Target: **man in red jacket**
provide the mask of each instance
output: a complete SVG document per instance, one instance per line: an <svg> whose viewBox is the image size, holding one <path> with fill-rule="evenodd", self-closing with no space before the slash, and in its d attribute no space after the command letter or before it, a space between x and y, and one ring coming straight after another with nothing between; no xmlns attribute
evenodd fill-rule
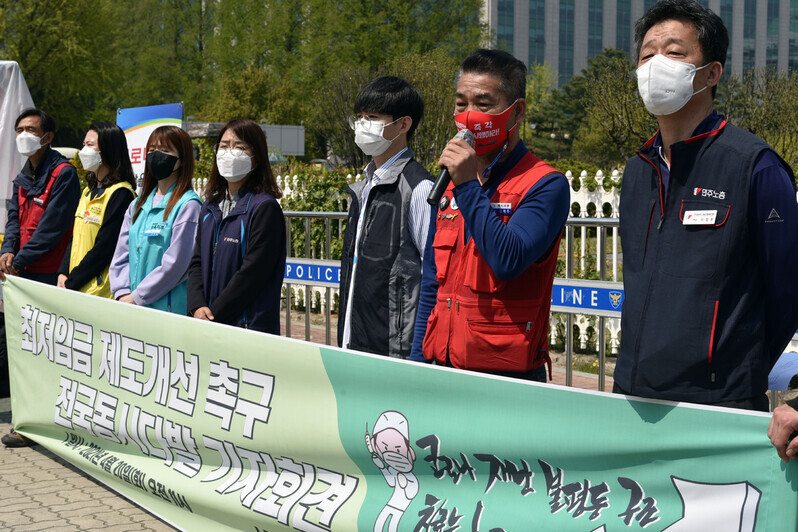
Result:
<svg viewBox="0 0 798 532"><path fill-rule="evenodd" d="M18 151L28 158L21 172L13 181L13 196L8 208L8 216L3 243L0 249L0 279L4 280L6 275L15 275L56 286L58 270L70 239L75 214L80 198L80 184L75 168L59 153L50 147L54 136L55 122L45 111L31 108L22 112L15 122L16 142ZM7 382L8 372L4 319L0 316L0 367L4 373L2 380ZM32 442L13 431L2 437L2 443L9 447L27 446Z"/></svg>

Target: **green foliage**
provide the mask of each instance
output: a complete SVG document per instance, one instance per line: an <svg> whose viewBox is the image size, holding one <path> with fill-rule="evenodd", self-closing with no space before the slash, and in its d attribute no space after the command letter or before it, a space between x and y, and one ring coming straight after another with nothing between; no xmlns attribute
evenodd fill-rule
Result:
<svg viewBox="0 0 798 532"><path fill-rule="evenodd" d="M199 150L199 159L195 161L194 174L194 178L198 180L209 178L213 165L214 156L213 145L216 139L192 139L194 147ZM197 193L202 193L198 189Z"/></svg>
<svg viewBox="0 0 798 532"><path fill-rule="evenodd" d="M343 189L355 179L342 170L332 170L320 172L310 165L298 163L290 170L290 176L297 176L296 188L292 188L291 195L282 199L282 209L287 211L346 212L348 203L348 194ZM291 241L291 255L296 257L329 258L336 260L341 258L345 221L330 221L330 232L331 248L329 257L325 255L326 241L326 228L324 220L311 220L309 236L306 229L305 219L295 218L290 221ZM310 254L306 249L309 239Z"/></svg>
<svg viewBox="0 0 798 532"><path fill-rule="evenodd" d="M560 159L557 160L546 161L553 166L559 171L563 173L563 174L570 170L574 177L579 177L582 171L586 171L589 177L594 177L596 173L601 169L596 166L586 162L569 159Z"/></svg>
<svg viewBox="0 0 798 532"><path fill-rule="evenodd" d="M730 78L721 85L718 92L718 110L727 116L730 122L759 136L773 147L775 151L794 168L798 168L798 106L798 71L791 74L780 74L773 68L751 69L742 79Z"/></svg>
<svg viewBox="0 0 798 532"><path fill-rule="evenodd" d="M123 74L118 67L117 57L122 49L119 26L108 22L118 19L121 6L112 0L60 0L52 2L41 0L0 0L0 58L18 61L36 106L54 115L58 128L55 145L77 145L91 119L114 119L113 94L122 86Z"/></svg>
<svg viewBox="0 0 798 532"><path fill-rule="evenodd" d="M605 168L612 168L625 163L657 128L655 118L647 112L638 93L634 67L624 52L612 49L605 49L601 54L589 60L588 66L583 72L583 76L587 83L582 99L585 115L577 130L573 147L575 156Z"/></svg>
<svg viewBox="0 0 798 532"><path fill-rule="evenodd" d="M408 145L414 150L416 159L425 165L436 161L443 148L455 131L452 115L454 107L454 82L459 65L458 60L448 55L441 48L422 53L412 53L397 57L379 70L371 70L364 65L342 69L319 94L319 99L327 104L318 108L315 122L318 141L325 142L325 153L330 152L340 155L350 167L363 168L369 160L354 143L354 135L345 118L353 114L355 99L362 86L379 75L396 75L408 81L420 92L425 104L424 116Z"/></svg>
<svg viewBox="0 0 798 532"><path fill-rule="evenodd" d="M77 152L69 162L75 167L80 183L80 187L82 191L87 185L86 171L83 167Z"/></svg>

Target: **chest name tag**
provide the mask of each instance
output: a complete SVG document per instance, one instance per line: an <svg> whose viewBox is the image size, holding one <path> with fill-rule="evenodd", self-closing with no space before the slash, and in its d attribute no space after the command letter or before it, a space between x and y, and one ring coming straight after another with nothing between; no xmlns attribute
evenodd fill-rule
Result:
<svg viewBox="0 0 798 532"><path fill-rule="evenodd" d="M491 202L490 207L496 214L501 215L512 215L512 203L495 203Z"/></svg>
<svg viewBox="0 0 798 532"><path fill-rule="evenodd" d="M165 222L160 222L156 223L153 223L150 228L145 231L145 237L155 237L160 235L162 230L167 227L168 224Z"/></svg>
<svg viewBox="0 0 798 532"><path fill-rule="evenodd" d="M84 214L84 223L93 223L100 224L101 220L99 216L90 215L88 211Z"/></svg>
<svg viewBox="0 0 798 532"><path fill-rule="evenodd" d="M34 203L39 206L43 206L44 205L44 201L42 198L36 197L32 199Z"/></svg>
<svg viewBox="0 0 798 532"><path fill-rule="evenodd" d="M696 210L694 211L685 211L683 217L683 225L715 225L718 210Z"/></svg>

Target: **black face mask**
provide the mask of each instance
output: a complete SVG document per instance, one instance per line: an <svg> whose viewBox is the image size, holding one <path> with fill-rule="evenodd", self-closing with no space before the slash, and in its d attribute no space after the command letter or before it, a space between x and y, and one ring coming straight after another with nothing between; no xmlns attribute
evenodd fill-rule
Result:
<svg viewBox="0 0 798 532"><path fill-rule="evenodd" d="M147 154L146 159L146 164L150 173L156 181L159 181L168 178L175 170L175 165L179 158L160 151L154 151Z"/></svg>

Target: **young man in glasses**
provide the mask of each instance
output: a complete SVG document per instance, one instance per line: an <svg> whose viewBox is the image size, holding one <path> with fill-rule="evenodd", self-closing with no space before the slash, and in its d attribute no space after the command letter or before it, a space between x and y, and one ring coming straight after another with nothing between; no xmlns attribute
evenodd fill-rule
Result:
<svg viewBox="0 0 798 532"><path fill-rule="evenodd" d="M407 359L411 349L420 285L423 254L433 210L426 201L432 186L431 178L426 169L413 158L414 152L407 146L423 115L423 101L417 90L402 78L383 75L361 88L354 107L355 115L348 120L355 133L355 142L364 153L372 158L363 173L364 179L346 188L351 198L342 256L338 333L339 346L346 348Z"/></svg>

